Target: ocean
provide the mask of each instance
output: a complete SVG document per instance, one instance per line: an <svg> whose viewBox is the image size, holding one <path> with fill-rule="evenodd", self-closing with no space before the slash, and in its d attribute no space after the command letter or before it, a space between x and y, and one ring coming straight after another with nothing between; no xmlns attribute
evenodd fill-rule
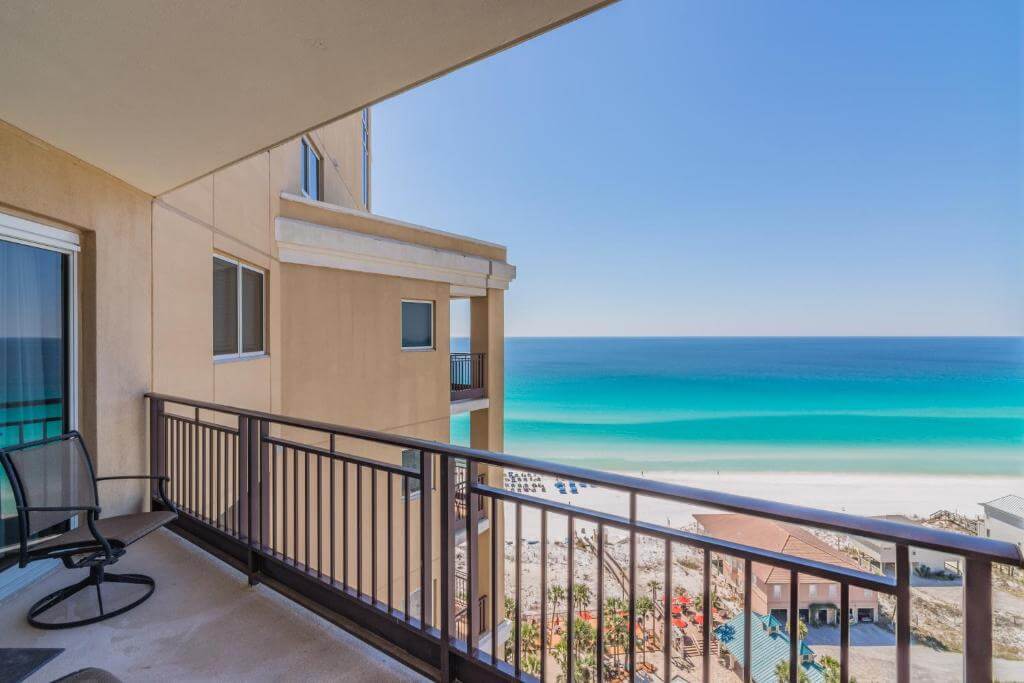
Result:
<svg viewBox="0 0 1024 683"><path fill-rule="evenodd" d="M510 338L506 340L506 452L616 471L753 471L1024 475L1024 339L1018 338ZM452 442L468 444L468 415L452 418ZM467 350L467 339L452 339L452 350Z"/></svg>

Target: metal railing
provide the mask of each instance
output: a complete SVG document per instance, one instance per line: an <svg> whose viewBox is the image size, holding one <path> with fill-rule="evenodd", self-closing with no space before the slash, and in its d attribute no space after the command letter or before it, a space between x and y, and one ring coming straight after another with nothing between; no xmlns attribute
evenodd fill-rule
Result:
<svg viewBox="0 0 1024 683"><path fill-rule="evenodd" d="M265 581L316 605L316 609L355 621L441 680L537 680L523 668L523 511L540 516L540 595L548 596L550 521L563 519L572 540L578 524L596 525L596 557L604 558L608 530L628 535L627 599L623 614L604 614L604 561L597 561L597 634L605 634L605 619L628 617L628 624L637 624L637 600L648 593L637 585L638 537L654 538L664 548L663 615L671 614L673 546L691 547L703 561L700 653L703 681L710 681L712 656L712 554L737 558L743 562L744 662L751 663L751 569L755 562L790 572L788 633L798 634L798 580L801 573L840 584L840 680L850 677L850 587L859 587L895 597L896 681L910 682L910 548L926 548L965 557L963 586L964 680L980 681L992 679L992 563L1024 567L1019 550L1013 544L925 527L769 501L407 437L149 393L152 472L172 476L171 495L180 508L179 527L232 558L248 573L251 582ZM639 518L638 498L676 501L895 543L897 558L896 576L884 576L680 530ZM611 514L486 485L478 480L481 466L513 469L582 482L619 492L629 500L627 513ZM479 647L484 614L456 609L456 595L465 592L465 604L478 605L485 590L490 596L490 624L498 624L505 594L513 597L510 662L494 637L487 651ZM344 452L335 445L341 440L420 451L420 471ZM465 526L478 529L484 499L492 520L490 536L468 533L457 554L457 467L464 464L469 483ZM489 567L499 567L504 558L504 535L498 514L509 517L514 539L512 585L499 589L498 572L490 572L490 587L482 586L482 553L490 553ZM577 627L574 581L576 542L566 543L566 651L573 654ZM593 675L603 680L605 648L624 651L626 673L637 676L637 628L629 628L627 642L610 645L597 636ZM670 619L663 619L661 679L670 681L678 666L674 660ZM801 663L797 637L789 638L789 680L798 681ZM540 637L539 678L555 677L548 664L548 638ZM563 658L565 680L576 680L574 656ZM308 435L302 442L277 435L288 428ZM419 498L403 494L416 479L422 483ZM459 560L464 564L465 588L456 588ZM547 599L540 600L541 624L546 625ZM436 605L432 593L435 576L439 585ZM409 599L415 590L419 595L418 606ZM386 581L377 570L386 564ZM205 411L219 420L202 419ZM742 679L751 680L749 665Z"/></svg>
<svg viewBox="0 0 1024 683"><path fill-rule="evenodd" d="M8 414L0 418L0 430L5 431L11 428L17 428L18 439L15 443L10 445L25 443L25 427L32 425L42 425L42 436L32 438L45 438L51 434L47 434L47 426L52 423L58 424L58 434L64 424L64 415L60 414L55 416L39 415L19 415L14 419ZM33 400L0 402L0 411L19 410L63 404L63 398L50 398Z"/></svg>
<svg viewBox="0 0 1024 683"><path fill-rule="evenodd" d="M482 398L486 395L485 377L486 363L486 353L450 353L450 362L451 401Z"/></svg>

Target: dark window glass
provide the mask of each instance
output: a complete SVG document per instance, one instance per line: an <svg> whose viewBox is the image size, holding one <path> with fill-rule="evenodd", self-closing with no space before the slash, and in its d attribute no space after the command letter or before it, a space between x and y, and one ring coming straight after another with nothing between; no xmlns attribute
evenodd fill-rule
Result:
<svg viewBox="0 0 1024 683"><path fill-rule="evenodd" d="M263 351L263 317L264 313L263 288L263 274L244 267L241 272L242 278L243 329L242 352L249 353Z"/></svg>
<svg viewBox="0 0 1024 683"><path fill-rule="evenodd" d="M0 448L16 445L58 435L68 430L70 426L66 400L69 377L68 321L69 257L59 252L0 240L0 426ZM12 491L4 472L0 467L0 547L15 543L19 537L18 520Z"/></svg>
<svg viewBox="0 0 1024 683"><path fill-rule="evenodd" d="M213 351L215 355L238 354L238 265L214 257L213 262Z"/></svg>
<svg viewBox="0 0 1024 683"><path fill-rule="evenodd" d="M402 348L433 348L433 327L432 312L433 304L429 302L418 302L402 301Z"/></svg>
<svg viewBox="0 0 1024 683"><path fill-rule="evenodd" d="M320 159L316 153L305 139L302 140L303 184L303 191L312 199L320 200Z"/></svg>
<svg viewBox="0 0 1024 683"><path fill-rule="evenodd" d="M420 451L411 449L402 450L402 467L419 472L420 468ZM415 479L409 478L409 488L410 494L414 494L420 491L422 483L420 479Z"/></svg>

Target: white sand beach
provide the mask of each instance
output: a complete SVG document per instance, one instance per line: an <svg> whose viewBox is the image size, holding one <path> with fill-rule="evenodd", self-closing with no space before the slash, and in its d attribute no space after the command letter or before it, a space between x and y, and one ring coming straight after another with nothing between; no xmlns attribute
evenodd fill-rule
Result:
<svg viewBox="0 0 1024 683"><path fill-rule="evenodd" d="M947 510L973 517L981 514L980 503L1011 493L1024 491L1024 477L995 476L899 475L855 473L749 472L696 472L690 473L649 471L639 474L634 472L622 473L654 481L666 482L705 489L861 515L901 514L923 518L939 510ZM565 504L623 515L628 514L627 495L609 489L589 486L578 488L579 494L561 494L553 487L554 479L543 478L547 492L531 494ZM684 529L693 523L692 513L710 510L692 505L640 497L638 501L638 515L645 520ZM524 518L523 537L531 540L540 536L535 516L527 514Z"/></svg>

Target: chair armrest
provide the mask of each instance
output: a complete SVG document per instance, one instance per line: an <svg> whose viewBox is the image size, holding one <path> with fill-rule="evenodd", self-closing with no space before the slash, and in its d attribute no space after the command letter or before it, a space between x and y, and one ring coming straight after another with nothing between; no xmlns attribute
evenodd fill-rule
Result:
<svg viewBox="0 0 1024 683"><path fill-rule="evenodd" d="M139 479L157 481L157 491L161 501L170 511L177 513L177 509L173 502L170 501L166 494L165 484L171 480L169 476L163 475L111 475L113 476L97 477L93 480L97 482L109 480L124 480Z"/></svg>
<svg viewBox="0 0 1024 683"><path fill-rule="evenodd" d="M28 512L69 512L74 511L89 512L100 513L101 508L97 506L16 506L19 511Z"/></svg>
<svg viewBox="0 0 1024 683"><path fill-rule="evenodd" d="M142 479L170 481L170 477L163 475L115 475L113 476L96 477L94 480L98 482L108 480Z"/></svg>

